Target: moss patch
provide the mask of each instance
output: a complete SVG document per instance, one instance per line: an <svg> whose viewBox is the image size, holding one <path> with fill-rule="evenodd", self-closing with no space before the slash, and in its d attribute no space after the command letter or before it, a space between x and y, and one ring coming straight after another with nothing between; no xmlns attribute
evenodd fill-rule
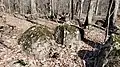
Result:
<svg viewBox="0 0 120 67"><path fill-rule="evenodd" d="M73 33L77 32L76 31L76 27L69 25L65 24L67 25L63 25L65 30L72 34Z"/></svg>
<svg viewBox="0 0 120 67"><path fill-rule="evenodd" d="M115 46L114 44L113 49L110 53L108 57L108 61L109 60L107 65L105 66L108 67L120 67L120 35L115 35L114 34L113 39L115 43L114 42Z"/></svg>
<svg viewBox="0 0 120 67"><path fill-rule="evenodd" d="M114 37L114 41L120 43L120 35L115 35Z"/></svg>
<svg viewBox="0 0 120 67"><path fill-rule="evenodd" d="M53 35L49 30L49 28L45 26L41 25L37 26L33 26L31 27L22 34L22 35L18 40L18 44L22 45L24 51L28 53L32 51L32 49L31 45L37 41L39 38L40 41L44 40L48 39L46 38L52 39Z"/></svg>
<svg viewBox="0 0 120 67"><path fill-rule="evenodd" d="M63 44L65 38L66 40L66 37L67 39L71 39L74 38L77 34L76 35L77 27L65 24L66 25L60 25L56 27L54 35L54 40L55 38L56 43L61 44ZM70 38L68 38L67 37L68 37Z"/></svg>

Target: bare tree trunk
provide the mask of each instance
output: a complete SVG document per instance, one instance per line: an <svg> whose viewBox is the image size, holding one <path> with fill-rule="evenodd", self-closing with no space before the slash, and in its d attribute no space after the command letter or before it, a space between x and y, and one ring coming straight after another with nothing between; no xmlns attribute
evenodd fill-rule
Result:
<svg viewBox="0 0 120 67"><path fill-rule="evenodd" d="M79 8L79 0L77 0L75 8L75 16L78 12Z"/></svg>
<svg viewBox="0 0 120 67"><path fill-rule="evenodd" d="M12 13L11 12L10 0L6 0L8 1L8 13Z"/></svg>
<svg viewBox="0 0 120 67"><path fill-rule="evenodd" d="M73 4L73 0L70 0L70 20L73 20L74 13Z"/></svg>
<svg viewBox="0 0 120 67"><path fill-rule="evenodd" d="M115 23L117 18L117 14L119 7L119 0L115 0L115 8L114 11L115 9L114 13L113 22L114 25Z"/></svg>
<svg viewBox="0 0 120 67"><path fill-rule="evenodd" d="M108 19L110 22L110 27L108 28L112 28L114 26L116 18L117 18L117 13L119 5L119 1L117 0L110 0L109 2L109 6L106 18L106 23L102 26L106 28L108 24ZM110 15L110 19L108 18Z"/></svg>
<svg viewBox="0 0 120 67"><path fill-rule="evenodd" d="M81 15L83 10L83 6L84 0L81 0L81 4L80 15Z"/></svg>
<svg viewBox="0 0 120 67"><path fill-rule="evenodd" d="M50 4L50 11L49 16L50 20L53 20L54 18L54 0L49 0Z"/></svg>
<svg viewBox="0 0 120 67"><path fill-rule="evenodd" d="M52 0L52 16L54 16L55 10L55 2L56 1Z"/></svg>
<svg viewBox="0 0 120 67"><path fill-rule="evenodd" d="M78 17L80 18L81 14L82 16L83 6L84 0L81 0L80 7L80 9L78 13Z"/></svg>
<svg viewBox="0 0 120 67"><path fill-rule="evenodd" d="M98 12L98 11L100 0L97 0L96 4L95 13L97 16Z"/></svg>
<svg viewBox="0 0 120 67"><path fill-rule="evenodd" d="M24 13L23 5L24 6L22 3L23 3L23 0L19 0L19 13L22 14Z"/></svg>
<svg viewBox="0 0 120 67"><path fill-rule="evenodd" d="M48 1L50 2L50 17L52 14L52 0Z"/></svg>
<svg viewBox="0 0 120 67"><path fill-rule="evenodd" d="M31 0L31 14L33 14L37 13L35 0Z"/></svg>
<svg viewBox="0 0 120 67"><path fill-rule="evenodd" d="M51 9L52 7L51 11L52 9L52 14L53 18L56 18L56 14L54 13L56 13L56 9L59 9L57 8L59 7L55 8L57 7L55 6L59 4L55 4L58 2L55 0L51 0L52 2L52 4Z"/></svg>
<svg viewBox="0 0 120 67"><path fill-rule="evenodd" d="M94 0L90 0L88 10L86 20L84 26L85 24L85 29L87 25L88 27L88 24L91 24L92 23L92 19L94 11L95 6L94 8L94 6L96 1Z"/></svg>
<svg viewBox="0 0 120 67"><path fill-rule="evenodd" d="M119 0L110 0L109 4L108 13L106 19L106 24L105 22L104 27L106 27L106 38L105 40L106 42L109 37L107 36L112 34L111 33L115 32L115 24L117 17L117 13L119 5Z"/></svg>
<svg viewBox="0 0 120 67"><path fill-rule="evenodd" d="M58 14L59 12L59 8L58 9L57 7L59 7L59 2L58 0L56 3L56 13ZM57 15L57 20L58 18L58 17Z"/></svg>

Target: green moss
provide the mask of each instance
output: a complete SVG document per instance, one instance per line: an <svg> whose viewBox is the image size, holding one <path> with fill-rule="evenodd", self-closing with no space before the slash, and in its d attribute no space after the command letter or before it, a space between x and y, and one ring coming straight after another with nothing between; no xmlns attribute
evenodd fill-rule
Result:
<svg viewBox="0 0 120 67"><path fill-rule="evenodd" d="M115 41L119 43L120 43L120 35L115 35L114 37L114 41Z"/></svg>
<svg viewBox="0 0 120 67"><path fill-rule="evenodd" d="M65 24L67 25L64 25L64 29L68 31L69 33L74 34L76 31L76 27L69 25Z"/></svg>
<svg viewBox="0 0 120 67"><path fill-rule="evenodd" d="M108 67L120 67L120 35L115 35L114 34L113 39L115 43L114 42L115 46L114 44L113 49L108 56L108 60L109 60L107 65L105 66Z"/></svg>
<svg viewBox="0 0 120 67"><path fill-rule="evenodd" d="M21 38L18 39L18 44L22 45L23 46L23 50L28 53L32 51L32 49L31 45L37 41L39 38L40 41L45 40L49 37L51 40L53 36L53 35L49 30L49 28L45 26L41 25L37 26L33 26L31 27L22 34Z"/></svg>
<svg viewBox="0 0 120 67"><path fill-rule="evenodd" d="M65 43L64 42L64 37L66 39L67 36L72 39L74 37L78 34L74 33L77 31L77 28L74 26L69 25L65 24L66 25L60 25L56 27L54 34L54 38L56 42L56 43L61 44ZM65 32L64 33L64 31L65 31ZM69 33L66 33L67 32Z"/></svg>

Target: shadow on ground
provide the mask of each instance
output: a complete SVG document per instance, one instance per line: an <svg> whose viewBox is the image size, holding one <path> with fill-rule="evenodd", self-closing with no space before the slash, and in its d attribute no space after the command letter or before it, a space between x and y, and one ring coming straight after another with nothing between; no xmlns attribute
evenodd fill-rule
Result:
<svg viewBox="0 0 120 67"><path fill-rule="evenodd" d="M106 56L108 55L111 48L111 45L113 45L113 41L112 36L108 39L109 40L104 43L106 44L94 43L94 42L89 40L85 38L82 39L82 41L91 46L96 49L92 51L86 50L79 50L78 53L77 53L80 58L85 61L85 63L86 67L102 67L106 61Z"/></svg>

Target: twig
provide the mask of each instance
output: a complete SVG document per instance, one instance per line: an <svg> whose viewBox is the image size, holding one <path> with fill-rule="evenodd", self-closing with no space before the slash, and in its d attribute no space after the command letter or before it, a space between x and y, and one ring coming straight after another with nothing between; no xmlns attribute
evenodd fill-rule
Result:
<svg viewBox="0 0 120 67"><path fill-rule="evenodd" d="M0 44L7 48L13 50L11 49L13 48L9 47L2 42L0 42Z"/></svg>

